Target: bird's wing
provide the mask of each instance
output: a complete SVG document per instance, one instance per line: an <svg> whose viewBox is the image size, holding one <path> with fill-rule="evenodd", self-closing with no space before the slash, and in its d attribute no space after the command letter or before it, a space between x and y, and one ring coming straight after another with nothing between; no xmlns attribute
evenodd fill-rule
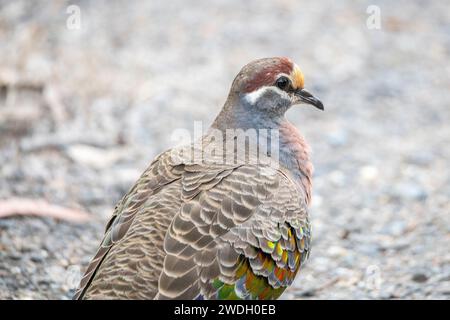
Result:
<svg viewBox="0 0 450 320"><path fill-rule="evenodd" d="M280 170L262 166L240 165L228 166L221 164L187 164L165 153L158 157L143 174L136 184L118 205L107 229L101 245L84 276L74 298L92 297L151 298L210 298L276 298L293 279L301 262L306 258L309 245L309 226L306 217L305 193Z"/></svg>
<svg viewBox="0 0 450 320"><path fill-rule="evenodd" d="M305 192L280 170L267 167L246 165L223 171L220 179L210 179L202 165L186 166L181 181L183 190L182 195L184 200L179 211L175 216L165 237L164 249L166 254L162 271L159 281L157 299L226 299L239 298L264 299L277 298L293 280L302 262L307 258L309 251L310 232L306 209Z"/></svg>
<svg viewBox="0 0 450 320"><path fill-rule="evenodd" d="M96 254L90 263L73 298L76 299L82 298L85 292L89 287L91 282L100 266L110 250L115 244L124 237L137 214L149 197L156 194L165 186L179 179L183 170L183 165L175 160L171 155L170 150L157 156L126 195L122 198L116 206L113 214L107 225L104 237L100 246Z"/></svg>

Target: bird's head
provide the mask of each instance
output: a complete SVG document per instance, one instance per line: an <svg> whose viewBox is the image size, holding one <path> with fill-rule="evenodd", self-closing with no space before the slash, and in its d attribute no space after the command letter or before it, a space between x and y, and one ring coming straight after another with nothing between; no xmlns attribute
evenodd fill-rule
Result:
<svg viewBox="0 0 450 320"><path fill-rule="evenodd" d="M307 104L312 105L321 110L325 110L322 102L304 89L304 77L299 67L289 59L284 57L276 57L272 58L265 58L253 61L243 67L233 82L230 94L236 102L237 98L241 104L245 104L255 112L264 112L280 114L284 114L292 105L303 104Z"/></svg>

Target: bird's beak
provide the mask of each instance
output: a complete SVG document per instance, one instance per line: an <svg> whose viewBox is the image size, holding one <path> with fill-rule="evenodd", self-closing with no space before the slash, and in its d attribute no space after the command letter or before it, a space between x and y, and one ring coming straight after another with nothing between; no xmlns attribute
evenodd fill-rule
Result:
<svg viewBox="0 0 450 320"><path fill-rule="evenodd" d="M295 98L296 96L298 102L303 102L312 105L321 110L325 110L323 104L320 100L304 89L297 89L295 92Z"/></svg>

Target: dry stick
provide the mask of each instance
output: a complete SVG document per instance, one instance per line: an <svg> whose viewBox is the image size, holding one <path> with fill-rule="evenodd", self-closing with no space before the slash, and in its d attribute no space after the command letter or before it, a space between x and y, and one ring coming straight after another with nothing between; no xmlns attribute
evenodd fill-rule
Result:
<svg viewBox="0 0 450 320"><path fill-rule="evenodd" d="M89 213L79 210L67 208L49 203L44 200L37 200L21 198L11 198L13 199L0 200L0 218L2 218L19 215L27 215L49 217L60 220L63 220L76 223L80 223L88 221L91 217Z"/></svg>

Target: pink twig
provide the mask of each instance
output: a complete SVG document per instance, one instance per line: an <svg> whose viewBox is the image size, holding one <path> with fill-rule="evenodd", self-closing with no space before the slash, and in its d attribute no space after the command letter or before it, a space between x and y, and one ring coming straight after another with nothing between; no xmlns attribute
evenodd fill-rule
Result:
<svg viewBox="0 0 450 320"><path fill-rule="evenodd" d="M20 198L11 198L13 199L0 200L0 218L2 218L19 215L27 215L49 217L60 220L64 220L77 223L87 222L91 217L89 213L79 210L62 207L57 205L51 204L44 200L40 200Z"/></svg>

